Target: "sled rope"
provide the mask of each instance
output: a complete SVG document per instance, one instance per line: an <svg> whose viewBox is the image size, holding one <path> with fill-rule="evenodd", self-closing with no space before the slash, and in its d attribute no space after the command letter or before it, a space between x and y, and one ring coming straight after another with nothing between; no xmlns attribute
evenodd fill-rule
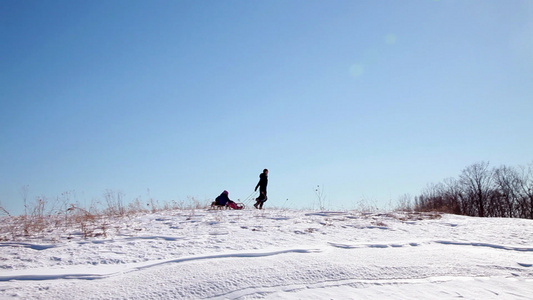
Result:
<svg viewBox="0 0 533 300"><path fill-rule="evenodd" d="M255 198L256 191L252 192L249 196L244 199L246 200L243 200L243 204L247 205L248 204L250 203L252 199L256 199Z"/></svg>

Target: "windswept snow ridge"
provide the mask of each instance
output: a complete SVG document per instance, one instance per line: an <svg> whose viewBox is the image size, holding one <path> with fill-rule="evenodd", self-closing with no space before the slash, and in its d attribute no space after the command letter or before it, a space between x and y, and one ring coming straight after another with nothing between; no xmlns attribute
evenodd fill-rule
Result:
<svg viewBox="0 0 533 300"><path fill-rule="evenodd" d="M85 239L80 235L51 230L48 236L22 241L0 242L0 299L321 299L437 299L530 299L533 294L533 224L532 220L475 218L449 215L396 213L382 214L277 210L258 211L254 210L227 211L195 210L152 214L117 221L115 229L104 237Z"/></svg>
<svg viewBox="0 0 533 300"><path fill-rule="evenodd" d="M528 252L533 251L533 247L518 247L499 245L487 243L475 242L470 242L466 243L464 242L442 241L436 241L434 242L446 245L459 245L464 246L462 245L481 247L490 247L490 248L507 250L516 251L523 251Z"/></svg>
<svg viewBox="0 0 533 300"><path fill-rule="evenodd" d="M10 276L0 276L0 281L25 280L43 280L66 279L72 279L89 280L100 279L146 269L173 263L179 263L200 260L214 259L255 257L256 258L261 257L278 255L286 253L315 253L321 251L317 249L290 249L288 250L284 250L268 252L237 253L187 257L162 261L142 263L137 266L133 266L126 268L122 268L121 272L113 272L109 273L103 270L99 273L85 274L86 273L76 274L67 274L59 272L57 269L55 274L49 274L51 273L37 275L33 274L23 274L28 273L26 270L19 273L18 276L16 271Z"/></svg>

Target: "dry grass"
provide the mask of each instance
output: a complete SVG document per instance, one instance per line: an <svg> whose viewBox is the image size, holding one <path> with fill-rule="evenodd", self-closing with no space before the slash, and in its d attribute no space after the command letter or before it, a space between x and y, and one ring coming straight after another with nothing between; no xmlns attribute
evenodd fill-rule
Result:
<svg viewBox="0 0 533 300"><path fill-rule="evenodd" d="M104 204L95 201L87 208L71 201L72 194L67 192L63 194L54 201L50 201L43 197L38 197L34 203L25 204L25 214L20 216L13 216L0 204L0 241L14 241L45 240L54 242L61 237L68 239L79 237L84 239L101 237L106 239L112 230L119 232L121 228L117 226L113 227L109 224L117 224L116 220L122 218L132 218L143 214L182 209L193 209L207 208L194 198L189 198L189 202L178 202L174 201L161 204L151 198L147 203L137 199L128 204L124 203L122 194L109 191L104 194Z"/></svg>
<svg viewBox="0 0 533 300"><path fill-rule="evenodd" d="M151 198L147 201L136 199L128 204L124 203L122 194L106 190L103 203L93 201L87 209L78 203L72 203L72 193L65 193L54 201L50 201L44 197L40 197L25 207L26 214L19 216L13 216L0 204L0 241L24 241L35 240L55 242L61 239L75 239L106 238L120 233L123 222L117 221L126 218L132 218L145 214L177 210L189 210L192 216L197 209L207 209L210 201L200 201L190 196L187 201L161 203ZM441 218L441 214L437 212L415 212L398 209L390 213L379 213L377 207L362 199L358 204L360 208L353 211L359 218L370 219L373 226L388 227L385 221L393 219L404 221L435 219ZM336 219L328 218L323 225L334 226ZM257 217L264 217L264 212L258 212Z"/></svg>

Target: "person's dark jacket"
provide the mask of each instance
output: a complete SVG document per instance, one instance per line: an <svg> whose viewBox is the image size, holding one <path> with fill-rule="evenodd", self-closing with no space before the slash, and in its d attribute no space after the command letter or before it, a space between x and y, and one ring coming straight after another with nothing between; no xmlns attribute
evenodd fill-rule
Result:
<svg viewBox="0 0 533 300"><path fill-rule="evenodd" d="M220 195L215 199L216 205L225 206L230 200L227 193L223 193Z"/></svg>
<svg viewBox="0 0 533 300"><path fill-rule="evenodd" d="M262 173L259 175L260 179L258 183L255 188L255 191L257 191L258 186L259 188L260 193L264 193L266 195L267 186L268 182L268 176L264 173Z"/></svg>

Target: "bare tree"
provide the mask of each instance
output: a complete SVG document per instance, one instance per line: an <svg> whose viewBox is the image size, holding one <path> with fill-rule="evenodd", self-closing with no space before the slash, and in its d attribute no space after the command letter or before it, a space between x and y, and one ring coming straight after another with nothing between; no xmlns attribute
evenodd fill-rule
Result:
<svg viewBox="0 0 533 300"><path fill-rule="evenodd" d="M443 212L473 216L488 217L517 217L533 219L533 162L527 167L516 168L503 166L489 170L489 162L479 162L464 169L457 180L450 178L441 183L428 185L419 196L415 198L415 210L419 211L436 210Z"/></svg>
<svg viewBox="0 0 533 300"><path fill-rule="evenodd" d="M533 162L526 167L522 167L521 170L520 179L518 184L520 196L519 197L519 204L521 212L521 217L533 219Z"/></svg>
<svg viewBox="0 0 533 300"><path fill-rule="evenodd" d="M501 213L498 217L514 217L517 210L516 206L518 202L519 195L518 193L520 185L520 180L518 172L512 167L503 166L494 170L494 183L497 190L498 201L497 205L501 207Z"/></svg>
<svg viewBox="0 0 533 300"><path fill-rule="evenodd" d="M441 183L435 184L432 183L427 185L423 191L421 196L416 200L416 205L415 210L426 211L433 211L435 210L445 212L447 211L447 207L445 207L443 200L443 186Z"/></svg>
<svg viewBox="0 0 533 300"><path fill-rule="evenodd" d="M456 214L464 214L466 207L463 206L463 203L466 203L466 201L462 201L463 197L462 188L460 184L456 179L452 178L444 179L444 197L450 212Z"/></svg>
<svg viewBox="0 0 533 300"><path fill-rule="evenodd" d="M489 162L479 162L465 168L460 176L460 181L463 186L465 194L477 210L477 216L482 217L486 217L486 207L489 201L491 185L492 185L492 171L488 170Z"/></svg>

